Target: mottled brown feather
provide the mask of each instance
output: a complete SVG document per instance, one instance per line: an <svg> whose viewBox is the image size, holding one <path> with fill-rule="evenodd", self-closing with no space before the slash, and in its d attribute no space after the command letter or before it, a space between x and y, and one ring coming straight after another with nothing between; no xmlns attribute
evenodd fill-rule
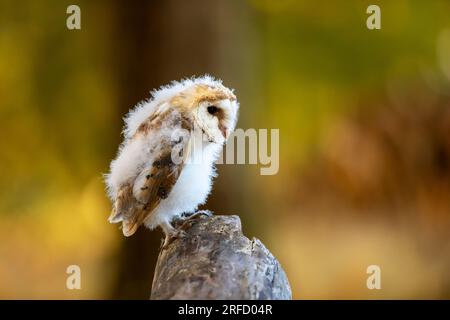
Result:
<svg viewBox="0 0 450 320"><path fill-rule="evenodd" d="M126 185L122 187L117 198L115 207L124 209L122 216L122 231L125 236L130 236L135 233L137 229L146 219L150 217L159 204L161 200L167 198L176 182L184 166L184 162L189 155L189 141L181 140L179 142L165 145L157 158L144 169L135 179L134 184L141 179L145 179L145 183L139 187L138 196L130 185ZM137 134L151 134L150 130L159 129L162 122L172 112L164 112L155 117L151 117L139 127ZM176 117L172 120L178 123L175 124L180 127L188 130L192 129L192 123L187 117L178 112L179 117ZM172 162L172 151L174 147L184 150L183 161L178 164Z"/></svg>

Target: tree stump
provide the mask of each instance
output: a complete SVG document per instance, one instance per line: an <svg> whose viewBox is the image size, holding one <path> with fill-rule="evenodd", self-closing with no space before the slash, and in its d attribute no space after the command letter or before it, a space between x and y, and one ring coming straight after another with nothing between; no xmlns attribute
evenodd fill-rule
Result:
<svg viewBox="0 0 450 320"><path fill-rule="evenodd" d="M150 299L154 300L163 299L233 299L240 300L291 299L291 290L287 277L280 264L259 240L255 238L251 240L243 235L239 216L201 216L187 220L182 224L187 236L176 239L160 252L155 271Z"/></svg>

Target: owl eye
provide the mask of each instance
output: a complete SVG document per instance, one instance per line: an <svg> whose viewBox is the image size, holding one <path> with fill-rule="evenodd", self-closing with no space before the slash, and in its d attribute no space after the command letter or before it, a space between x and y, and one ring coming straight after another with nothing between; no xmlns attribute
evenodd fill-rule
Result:
<svg viewBox="0 0 450 320"><path fill-rule="evenodd" d="M219 112L219 108L215 106L208 106L207 109L208 113L212 115L214 115L218 113Z"/></svg>

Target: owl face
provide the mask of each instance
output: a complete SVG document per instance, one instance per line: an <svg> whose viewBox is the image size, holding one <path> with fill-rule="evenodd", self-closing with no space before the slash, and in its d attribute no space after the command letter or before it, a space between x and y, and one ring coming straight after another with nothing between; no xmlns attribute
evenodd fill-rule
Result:
<svg viewBox="0 0 450 320"><path fill-rule="evenodd" d="M204 137L208 142L218 144L223 144L234 129L237 117L238 105L235 99L223 99L219 100L209 100L201 102L198 105L194 110L194 118L197 125L204 135Z"/></svg>
<svg viewBox="0 0 450 320"><path fill-rule="evenodd" d="M185 111L192 116L195 125L194 129L198 129L202 132L204 140L210 143L223 144L234 129L236 122L239 105L233 92L217 81L211 81L207 79L208 81L195 83L187 86L172 98L169 102L171 106Z"/></svg>

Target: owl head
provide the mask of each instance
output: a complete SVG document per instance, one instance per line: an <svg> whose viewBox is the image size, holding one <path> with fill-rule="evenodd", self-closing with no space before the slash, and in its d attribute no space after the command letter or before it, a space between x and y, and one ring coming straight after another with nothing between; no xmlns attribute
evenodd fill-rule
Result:
<svg viewBox="0 0 450 320"><path fill-rule="evenodd" d="M196 128L201 130L205 140L211 143L223 144L234 129L236 123L238 110L239 106L235 96L231 90L225 87L218 81L207 78L194 79L194 83L174 96L170 101L170 105L184 110L192 116Z"/></svg>
<svg viewBox="0 0 450 320"><path fill-rule="evenodd" d="M126 125L124 131L125 138L130 138L134 135L138 128L152 113L174 108L188 116L192 119L196 129L201 130L208 143L223 144L235 128L238 113L239 105L232 90L224 86L221 81L207 75L202 77L186 79L181 81L175 81L170 84L152 92L152 98L139 104L129 113L125 119Z"/></svg>

